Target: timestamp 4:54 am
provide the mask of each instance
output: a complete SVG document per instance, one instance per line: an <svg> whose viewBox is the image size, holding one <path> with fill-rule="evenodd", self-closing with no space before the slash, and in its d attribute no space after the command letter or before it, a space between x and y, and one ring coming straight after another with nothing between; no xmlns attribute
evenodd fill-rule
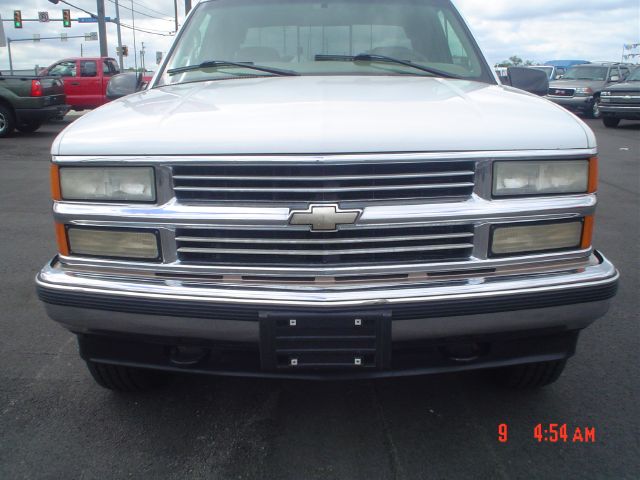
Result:
<svg viewBox="0 0 640 480"><path fill-rule="evenodd" d="M544 424L540 423L533 428L533 438L540 443L596 443L596 427L570 427L566 424L560 424L554 423ZM507 423L502 423L498 425L498 442L507 444L509 435L509 428Z"/></svg>

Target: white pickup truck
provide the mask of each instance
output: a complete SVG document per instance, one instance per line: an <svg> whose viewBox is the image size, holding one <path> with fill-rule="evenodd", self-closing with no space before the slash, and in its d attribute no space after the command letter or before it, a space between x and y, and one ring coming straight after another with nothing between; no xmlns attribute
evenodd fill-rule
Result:
<svg viewBox="0 0 640 480"><path fill-rule="evenodd" d="M52 146L52 182L58 253L37 275L37 289L50 317L78 335L81 355L98 384L116 390L142 390L159 384L169 371L269 377L349 379L489 369L501 383L515 387L540 387L556 380L576 347L579 331L604 314L617 288L618 272L592 245L597 184L597 149L594 134L581 120L550 102L514 86L545 94L549 85L544 73L531 69L510 69L510 86L500 85L458 12L449 0L218 0L200 2L190 14L159 71L144 91L125 96L80 118L62 132ZM125 74L111 81L110 96L134 92L136 81Z"/></svg>

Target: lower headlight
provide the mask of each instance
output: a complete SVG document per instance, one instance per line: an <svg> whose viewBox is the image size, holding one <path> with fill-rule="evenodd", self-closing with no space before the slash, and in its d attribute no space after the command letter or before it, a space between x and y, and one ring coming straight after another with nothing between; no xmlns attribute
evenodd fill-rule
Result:
<svg viewBox="0 0 640 480"><path fill-rule="evenodd" d="M496 255L507 255L580 248L582 239L583 221L572 221L570 222L537 224L531 225L522 225L498 226L493 228L491 247L491 254Z"/></svg>
<svg viewBox="0 0 640 480"><path fill-rule="evenodd" d="M69 251L72 255L151 260L160 260L157 233L147 231L115 230L86 228L68 227L67 234Z"/></svg>
<svg viewBox="0 0 640 480"><path fill-rule="evenodd" d="M155 202L155 183L153 167L59 167L59 173L61 196L63 200L139 202Z"/></svg>
<svg viewBox="0 0 640 480"><path fill-rule="evenodd" d="M575 160L563 161L503 161L495 162L493 174L493 197L510 196L587 193L589 188L590 170L590 160Z"/></svg>

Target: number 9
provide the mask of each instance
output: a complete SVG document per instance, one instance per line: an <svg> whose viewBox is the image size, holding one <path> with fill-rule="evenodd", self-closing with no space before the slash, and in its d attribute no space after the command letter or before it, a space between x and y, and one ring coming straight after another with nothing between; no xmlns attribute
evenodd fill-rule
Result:
<svg viewBox="0 0 640 480"><path fill-rule="evenodd" d="M498 425L498 441L501 443L506 443L508 439L508 428L507 424L503 423Z"/></svg>

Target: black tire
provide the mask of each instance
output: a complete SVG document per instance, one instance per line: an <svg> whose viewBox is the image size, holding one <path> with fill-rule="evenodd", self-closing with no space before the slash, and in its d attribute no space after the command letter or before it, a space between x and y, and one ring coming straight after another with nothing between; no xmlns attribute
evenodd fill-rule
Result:
<svg viewBox="0 0 640 480"><path fill-rule="evenodd" d="M602 119L605 126L605 127L610 128L617 128L621 120L619 118L611 117L603 117Z"/></svg>
<svg viewBox="0 0 640 480"><path fill-rule="evenodd" d="M15 128L15 119L13 111L9 108L4 105L0 104L0 138L6 137L12 133Z"/></svg>
<svg viewBox="0 0 640 480"><path fill-rule="evenodd" d="M23 133L32 133L38 130L42 125L42 122L33 121L29 122L18 125L16 127L17 130Z"/></svg>
<svg viewBox="0 0 640 480"><path fill-rule="evenodd" d="M97 383L104 388L120 392L144 392L158 387L164 384L167 378L167 374L157 371L117 365L106 364L87 361L87 366L92 376Z"/></svg>
<svg viewBox="0 0 640 480"><path fill-rule="evenodd" d="M494 370L494 378L497 383L502 386L514 389L536 389L550 384L558 380L566 365L567 360L552 361L512 366Z"/></svg>

